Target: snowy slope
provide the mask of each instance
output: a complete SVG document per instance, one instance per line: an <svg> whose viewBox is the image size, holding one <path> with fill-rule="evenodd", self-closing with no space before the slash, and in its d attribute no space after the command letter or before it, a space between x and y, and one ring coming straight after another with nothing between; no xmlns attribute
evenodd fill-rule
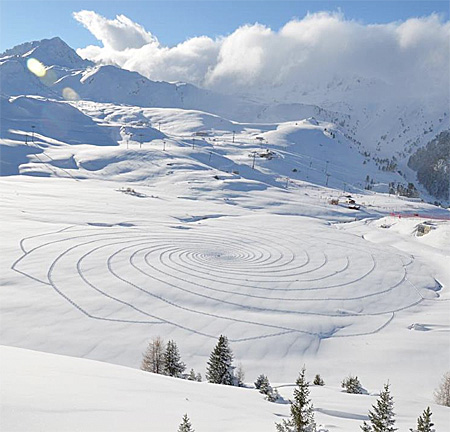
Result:
<svg viewBox="0 0 450 432"><path fill-rule="evenodd" d="M379 242L392 240L391 230L363 222L334 225L328 221L352 221L358 212L329 205L327 191L307 185L287 190L232 176L213 179L214 170L200 169L179 160L142 184L132 184L139 196L119 191L129 183L16 176L2 179L4 227L14 228L2 233L2 343L138 367L147 340L156 335L177 341L187 365L204 373L206 361L219 333L229 335L237 362L243 362L249 382L263 371L275 382L289 382L305 362L312 373L319 372L335 388L348 373L357 373L366 387L376 390L389 378L399 400L409 401L417 409L432 402L432 394L448 364L448 352L435 348L446 346L449 325L447 303L450 276L444 265L450 253L442 247L450 228L447 221L440 224L432 237L416 238L408 220L391 247ZM424 204L407 202L381 195L355 196L360 202L364 201L371 217L392 211L430 213L433 208ZM435 253L416 254L417 245L424 242L431 244ZM421 324L430 331L414 331L413 323ZM67 335L75 335L68 344ZM394 221L401 228L403 220Z"/></svg>
<svg viewBox="0 0 450 432"><path fill-rule="evenodd" d="M0 87L2 96L11 95L17 96L22 95L37 95L49 98L58 98L61 96L49 87L46 83L41 81L38 77L29 71L24 60L20 59L5 59L3 57L0 61ZM51 79L51 83L55 82Z"/></svg>
<svg viewBox="0 0 450 432"><path fill-rule="evenodd" d="M10 53L2 62L2 71L1 126L0 132L2 209L0 269L2 288L0 295L0 344L72 356L137 368L148 341L155 336L176 340L187 365L204 374L206 362L218 336L225 333L230 339L237 363L242 363L250 383L262 372L289 398L292 382L304 362L311 374L319 372L330 386L313 390L319 420L330 430L357 431L375 397L342 395L338 384L348 373L357 374L372 394L389 379L399 408L399 426L406 431L426 406L432 404L433 392L449 365L448 334L450 327L448 312L450 222L448 210L387 194L389 183L405 180L396 171L382 171L372 156L349 132L350 114L338 115L311 105L265 105L245 101L232 112L233 97L221 97L187 85L150 82L134 73L109 66L73 69L54 63L50 88L25 67L27 53L40 47L33 44ZM273 430L273 423L288 412L288 405L271 405L251 390L231 389L143 375L138 371L4 348L1 354L8 366L6 397L1 400L8 428L13 431L31 423L36 430L65 430L60 414L76 403L80 410L70 414L81 430L93 423L100 430L125 430L129 423L138 431L147 418L173 431L188 407L183 398L196 401L191 415L195 428L207 430L211 418L219 418L218 430ZM57 369L59 377L79 383L78 392L65 398L57 382L45 393L42 387ZM30 393L13 387L24 362L42 366L28 371L33 381ZM450 425L445 409L432 405L439 431ZM77 395L91 390L92 375L101 375L94 398L81 401ZM418 237L417 225L433 218L431 233ZM34 411L27 408L34 393L45 394ZM129 399L129 407L120 412L116 400ZM168 409L167 392L176 395L177 403ZM140 399L148 386L156 389L144 401ZM249 406L249 412L236 414L238 406ZM61 92L68 88L74 97L61 98ZM348 192L360 208L349 207ZM160 403L150 414L143 407Z"/></svg>
<svg viewBox="0 0 450 432"><path fill-rule="evenodd" d="M95 66L90 62L83 60L58 37L49 40L37 41L20 45L1 54L1 86L3 94L14 95L29 94L55 98L77 99L145 107L165 107L201 110L240 122L274 122L295 121L313 116L319 120L331 122L339 126L344 134L370 159L381 168L395 157L398 170L405 176L405 182L411 181L416 182L415 173L407 168L406 160L413 151L423 146L439 133L450 128L448 102L444 92L441 97L425 103L420 98L410 95L408 100L394 101L388 95L393 91L387 83L361 77L336 77L330 82L314 87L291 88L287 82L281 87L266 86L258 91L259 99L223 95L202 89L189 84L154 82L137 73L110 66ZM27 60L33 57L41 61L47 68L47 75L38 79L25 66ZM284 87L285 95L280 97Z"/></svg>
<svg viewBox="0 0 450 432"><path fill-rule="evenodd" d="M135 72L128 71L114 66L94 66L91 62L83 60L74 51L58 38L49 40L37 41L20 45L0 55L1 85L2 93L13 96L26 94L70 100L77 99L133 105L144 107L173 107L202 110L238 120L255 121L259 119L267 121L292 120L321 114L326 112L315 106L296 103L285 105L262 104L201 89L189 84L160 82L152 81ZM37 58L46 68L46 74L38 78L26 66L29 58Z"/></svg>
<svg viewBox="0 0 450 432"><path fill-rule="evenodd" d="M179 380L113 365L7 347L0 347L0 355L2 366L0 398L1 429L9 432L29 430L38 431L72 431L76 430L105 431L125 431L129 432L151 430L162 432L176 430L183 415L187 413L196 431L215 431L232 432L245 430L258 432L273 431L276 423L289 415L289 405L265 401L256 389L238 388ZM367 420L367 412L376 399L376 392L372 395L352 395L344 393L334 387L311 387L311 393L315 408L315 416L320 430L356 432L363 420ZM398 430L405 431L415 424L415 420L426 401L411 403L395 400ZM448 415L447 408L432 404L433 420L437 430L445 430ZM279 391L287 398L292 397L293 384L280 386Z"/></svg>
<svg viewBox="0 0 450 432"><path fill-rule="evenodd" d="M298 102L319 106L325 110L336 113L332 120L344 128L347 134L356 140L375 158L391 158L395 156L401 160L417 148L423 146L442 131L450 129L449 110L449 98L448 89L444 89L440 94L427 97L413 93L396 98L391 96L396 94L398 89L384 81L360 76L334 76L333 80L311 84L306 81L299 85L294 86L289 81L280 86L267 85L257 90L261 101L283 101L288 104Z"/></svg>
<svg viewBox="0 0 450 432"><path fill-rule="evenodd" d="M188 413L197 430L234 431L243 430L250 426L254 431L272 430L279 406L269 404L255 391L174 379L132 369L101 363L10 348L2 347L0 353L2 368L0 398L2 402L0 409L0 426L3 431L95 431L139 431L150 430L162 432L176 430L184 414Z"/></svg>
<svg viewBox="0 0 450 432"><path fill-rule="evenodd" d="M36 135L47 147L46 154L57 160L61 159L61 155L72 160L70 169L97 171L95 158L99 159L97 166L108 167L108 174L102 170L99 175L110 178L112 173L121 174L122 169L111 171L111 167L120 161L128 174L135 174L134 180L141 180L154 175L152 168L146 173L137 168L140 162L149 158L164 159L168 153L148 154L151 149L162 149L165 144L180 149L182 156L190 158L190 163L202 163L205 170L212 168L230 172L234 171L247 178L262 180L270 184L301 181L331 186L344 190L362 191L369 183L374 190L388 192L390 182L402 182L403 178L394 172L380 171L372 160L361 154L361 150L334 124L313 119L278 124L270 123L236 123L216 115L194 110L143 108L135 106L121 106L80 101L69 104L36 98L22 98L3 99L3 118L1 136L18 139L13 147L28 146L23 142L25 133L31 135L31 126L36 123ZM122 149L92 152L86 148L66 148L64 155L59 146L55 148L45 137L78 144L115 145L114 138L122 143ZM91 174L78 171L71 174L84 177ZM193 144L200 153L186 151ZM45 157L44 162L50 170L53 163ZM253 152L257 169L251 170ZM195 134L208 134L205 138L199 135L195 146ZM8 163L19 166L8 158ZM87 156L89 164L84 160Z"/></svg>
<svg viewBox="0 0 450 432"><path fill-rule="evenodd" d="M7 50L0 55L1 59L7 57L11 59L24 59L35 58L46 65L56 65L70 69L74 69L85 68L94 64L92 62L83 59L71 48L62 40L58 37L30 42L19 45Z"/></svg>
<svg viewBox="0 0 450 432"><path fill-rule="evenodd" d="M44 140L48 138L55 140L51 144L56 140L72 145L77 144L85 144L113 146L118 144L108 135L108 129L99 127L93 120L68 104L36 97L1 97L2 122L0 128L1 138L24 140L23 134L28 134L30 141L33 134L36 140Z"/></svg>
<svg viewBox="0 0 450 432"><path fill-rule="evenodd" d="M1 156L0 165L0 175L11 175L18 174L22 164L27 164L29 155L35 155L36 160L40 162L44 160L61 168L68 168L73 167L73 159L62 157L62 152L57 153L53 159L47 155L43 159L39 155L48 147L58 148L78 144L86 144L106 146L115 146L116 144L107 128L101 128L89 117L83 114L78 110L67 104L35 97L26 97L22 96L9 98L0 96L0 109L2 116L2 120L0 124L0 152ZM45 171L39 170L40 175L48 175ZM67 160L61 165L61 159ZM50 174L54 172L50 168Z"/></svg>

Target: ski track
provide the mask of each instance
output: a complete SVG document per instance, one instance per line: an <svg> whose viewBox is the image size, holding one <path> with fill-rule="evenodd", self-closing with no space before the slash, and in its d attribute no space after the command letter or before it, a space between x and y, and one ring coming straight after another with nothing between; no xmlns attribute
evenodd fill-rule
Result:
<svg viewBox="0 0 450 432"><path fill-rule="evenodd" d="M92 319L143 325L168 325L209 338L217 336L204 332L205 326L185 325L197 321L190 318L193 314L209 321L236 323L251 327L252 336L229 338L236 342L300 333L316 338L360 336L379 332L392 322L396 312L410 308L426 300L408 278L408 268L415 262L413 257L385 251L374 245L353 243L337 238L328 238L326 228L317 228L309 235L284 228L282 233L265 229L263 237L242 225L239 230L217 221L212 225L193 226L189 231L170 230L171 224L158 223L158 228L116 224L101 227L91 224L79 227L73 225L54 231L22 238L19 245L23 254L12 263L11 269L39 283L50 287L84 315ZM292 315L334 319L334 326L317 333L304 322L293 326L280 323L276 318ZM371 297L388 295L397 289L407 289L407 294L391 309L385 301L371 309ZM27 268L27 260L42 258L44 263L49 256L46 280ZM378 264L381 259L399 278L381 286L385 269ZM375 320L368 328L358 329L358 325L373 317L387 315L386 321ZM103 314L92 312L99 303L105 305ZM370 266L361 266L361 255L370 259ZM351 333L339 334L339 330L351 326ZM66 283L59 273L70 276L73 280ZM346 289L345 295L333 294L336 290ZM157 314L149 312L156 304L159 308ZM338 278L338 283L331 283L331 278ZM121 316L114 316L118 309Z"/></svg>

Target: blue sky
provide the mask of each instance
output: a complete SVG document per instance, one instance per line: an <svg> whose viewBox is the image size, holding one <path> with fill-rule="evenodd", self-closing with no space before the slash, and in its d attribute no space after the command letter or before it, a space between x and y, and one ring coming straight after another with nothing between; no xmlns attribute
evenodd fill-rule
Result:
<svg viewBox="0 0 450 432"><path fill-rule="evenodd" d="M173 46L191 37L205 35L212 37L229 34L242 24L259 22L277 30L293 17L302 18L306 13L324 10L333 11L340 9L346 17L366 23L384 23L438 12L447 21L449 17L449 1L388 1L384 0L372 1L189 1L86 1L60 0L47 1L29 0L0 0L0 22L1 26L0 41L0 52L22 42L58 36L75 48L98 43L91 34L72 18L72 13L83 9L92 10L110 19L119 14L123 14L143 26L157 37L163 45Z"/></svg>

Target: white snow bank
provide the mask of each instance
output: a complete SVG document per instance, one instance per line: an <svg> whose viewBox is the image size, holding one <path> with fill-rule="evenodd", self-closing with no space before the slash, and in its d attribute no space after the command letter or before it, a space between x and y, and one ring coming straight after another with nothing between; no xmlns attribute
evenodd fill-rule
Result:
<svg viewBox="0 0 450 432"><path fill-rule="evenodd" d="M268 432L275 430L275 423L289 415L290 406L286 403L269 403L255 389L232 387L187 381L163 376L115 365L4 346L0 346L1 371L0 376L0 429L4 432L29 432L104 431L131 432L144 431L169 432L176 431L184 413L188 414L196 431L233 432L243 431ZM377 400L377 392L367 395L353 395L342 392L340 388L311 386L311 397L314 404L316 421L320 431L335 431L358 432L363 421L367 419L367 411ZM393 388L397 426L401 432L415 425L415 420L425 407L423 401L398 399ZM436 429L443 432L448 422L448 408L431 404ZM279 390L285 399L291 399L295 385L288 384L279 386Z"/></svg>
<svg viewBox="0 0 450 432"><path fill-rule="evenodd" d="M275 413L286 412L285 407L268 403L257 391L181 380L152 374L138 370L109 364L1 346L0 351L2 365L0 399L0 427L3 432L43 431L47 432L80 431L121 431L125 432L142 431L175 431L184 413L188 414L196 431L239 431L243 430L270 431L274 429Z"/></svg>

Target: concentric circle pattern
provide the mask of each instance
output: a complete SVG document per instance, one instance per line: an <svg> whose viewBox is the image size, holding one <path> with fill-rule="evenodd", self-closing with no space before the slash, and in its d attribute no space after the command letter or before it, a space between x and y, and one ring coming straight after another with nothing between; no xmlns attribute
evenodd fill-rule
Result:
<svg viewBox="0 0 450 432"><path fill-rule="evenodd" d="M388 324L396 312L413 306L424 300L421 291L429 281L425 278L418 279L420 285L411 283L410 276L419 273L412 258L393 249L386 250L355 236L351 236L325 225L316 224L306 231L301 223L266 227L245 218L223 218L199 223L178 225L161 223L141 224L122 223L117 225L97 224L69 227L59 231L27 238L22 241L23 254L13 265L14 270L53 290L86 316L95 319L133 324L168 325L206 336L215 337L222 332L235 341L275 336L296 332L322 338L347 336L373 333Z"/></svg>

